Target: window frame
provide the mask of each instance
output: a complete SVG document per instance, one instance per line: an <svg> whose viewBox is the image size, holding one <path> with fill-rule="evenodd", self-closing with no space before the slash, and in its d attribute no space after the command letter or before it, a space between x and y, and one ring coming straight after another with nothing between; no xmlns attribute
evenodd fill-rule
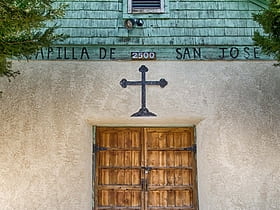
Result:
<svg viewBox="0 0 280 210"><path fill-rule="evenodd" d="M143 14L160 13L165 13L165 3L164 1L166 0L160 0L160 8L151 8L134 10L132 7L132 0L128 0L128 4L127 11L129 14Z"/></svg>

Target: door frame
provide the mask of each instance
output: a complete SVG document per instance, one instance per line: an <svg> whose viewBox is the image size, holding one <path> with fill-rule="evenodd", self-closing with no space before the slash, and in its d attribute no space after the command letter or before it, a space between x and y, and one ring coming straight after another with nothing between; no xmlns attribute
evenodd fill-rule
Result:
<svg viewBox="0 0 280 210"><path fill-rule="evenodd" d="M96 155L94 151L95 150L94 146L96 143L96 129L97 127L120 128L167 128L193 128L193 140L195 145L197 145L196 129L196 125L181 125L177 126L167 125L162 126L146 125L93 125L92 128L92 182L91 180L92 188L92 210L94 210L95 204L94 205L95 199L95 193L96 165ZM198 189L198 185L197 164L197 148L196 146L196 150L193 154L193 157L195 161L193 161L193 174L196 174L193 178L193 196L194 208L195 210L199 210L199 204Z"/></svg>

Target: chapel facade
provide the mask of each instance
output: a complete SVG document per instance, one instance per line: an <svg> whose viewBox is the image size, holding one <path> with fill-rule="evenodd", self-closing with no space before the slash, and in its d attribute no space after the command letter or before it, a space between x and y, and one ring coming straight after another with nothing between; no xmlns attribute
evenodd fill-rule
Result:
<svg viewBox="0 0 280 210"><path fill-rule="evenodd" d="M273 58L263 54L260 48L254 45L252 38L254 32L262 29L251 16L267 7L268 2L263 0L210 1L178 0L156 0L152 1L124 0L87 0L83 1L62 1L68 4L65 16L57 21L60 26L57 32L69 35L68 39L37 51L29 61L13 61L13 68L22 73L10 82L1 77L0 88L2 94L0 100L0 172L1 176L0 205L3 210L41 210L137 209L141 210L184 209L217 210L232 209L276 210L280 208L279 178L280 98L279 92L280 77L279 68L274 66Z"/></svg>

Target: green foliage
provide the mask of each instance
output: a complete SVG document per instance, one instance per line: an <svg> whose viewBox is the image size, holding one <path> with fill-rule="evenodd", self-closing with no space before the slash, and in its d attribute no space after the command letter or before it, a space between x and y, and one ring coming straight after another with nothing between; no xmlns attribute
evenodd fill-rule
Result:
<svg viewBox="0 0 280 210"><path fill-rule="evenodd" d="M254 14L254 20L258 22L262 27L264 33L261 34L260 32L255 32L253 39L254 40L256 45L260 46L265 54L274 56L278 62L277 66L278 65L280 65L280 0L270 0L270 2L268 8L263 11L262 13L258 14Z"/></svg>
<svg viewBox="0 0 280 210"><path fill-rule="evenodd" d="M19 72L12 71L10 59L19 58L17 59L27 58L42 47L46 47L53 43L53 42L62 40L66 38L63 34L55 34L55 30L58 26L54 24L51 25L51 21L63 16L66 5L62 4L55 4L55 0L0 0L0 76L15 77Z"/></svg>

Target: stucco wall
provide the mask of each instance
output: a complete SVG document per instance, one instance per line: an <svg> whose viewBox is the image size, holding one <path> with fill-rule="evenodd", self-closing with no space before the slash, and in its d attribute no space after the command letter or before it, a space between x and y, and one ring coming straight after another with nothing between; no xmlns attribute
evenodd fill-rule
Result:
<svg viewBox="0 0 280 210"><path fill-rule="evenodd" d="M199 205L201 210L222 210L226 209L263 210L280 209L280 90L280 69L272 66L272 62L70 62L62 62L31 61L27 62L14 62L14 68L21 70L22 74L10 83L2 78L0 82L0 88L3 92L0 104L0 210L56 210L90 210L92 205L91 192L91 159L92 125L122 125L141 126L145 125L172 126L196 125L198 150L197 154L198 174ZM155 118L130 118L130 115L140 109L140 88L131 86L125 89L120 87L119 82L123 77L129 80L140 80L138 69L144 63L149 69L147 80L167 79L168 84L165 88L155 87L147 87L147 108L159 115Z"/></svg>

